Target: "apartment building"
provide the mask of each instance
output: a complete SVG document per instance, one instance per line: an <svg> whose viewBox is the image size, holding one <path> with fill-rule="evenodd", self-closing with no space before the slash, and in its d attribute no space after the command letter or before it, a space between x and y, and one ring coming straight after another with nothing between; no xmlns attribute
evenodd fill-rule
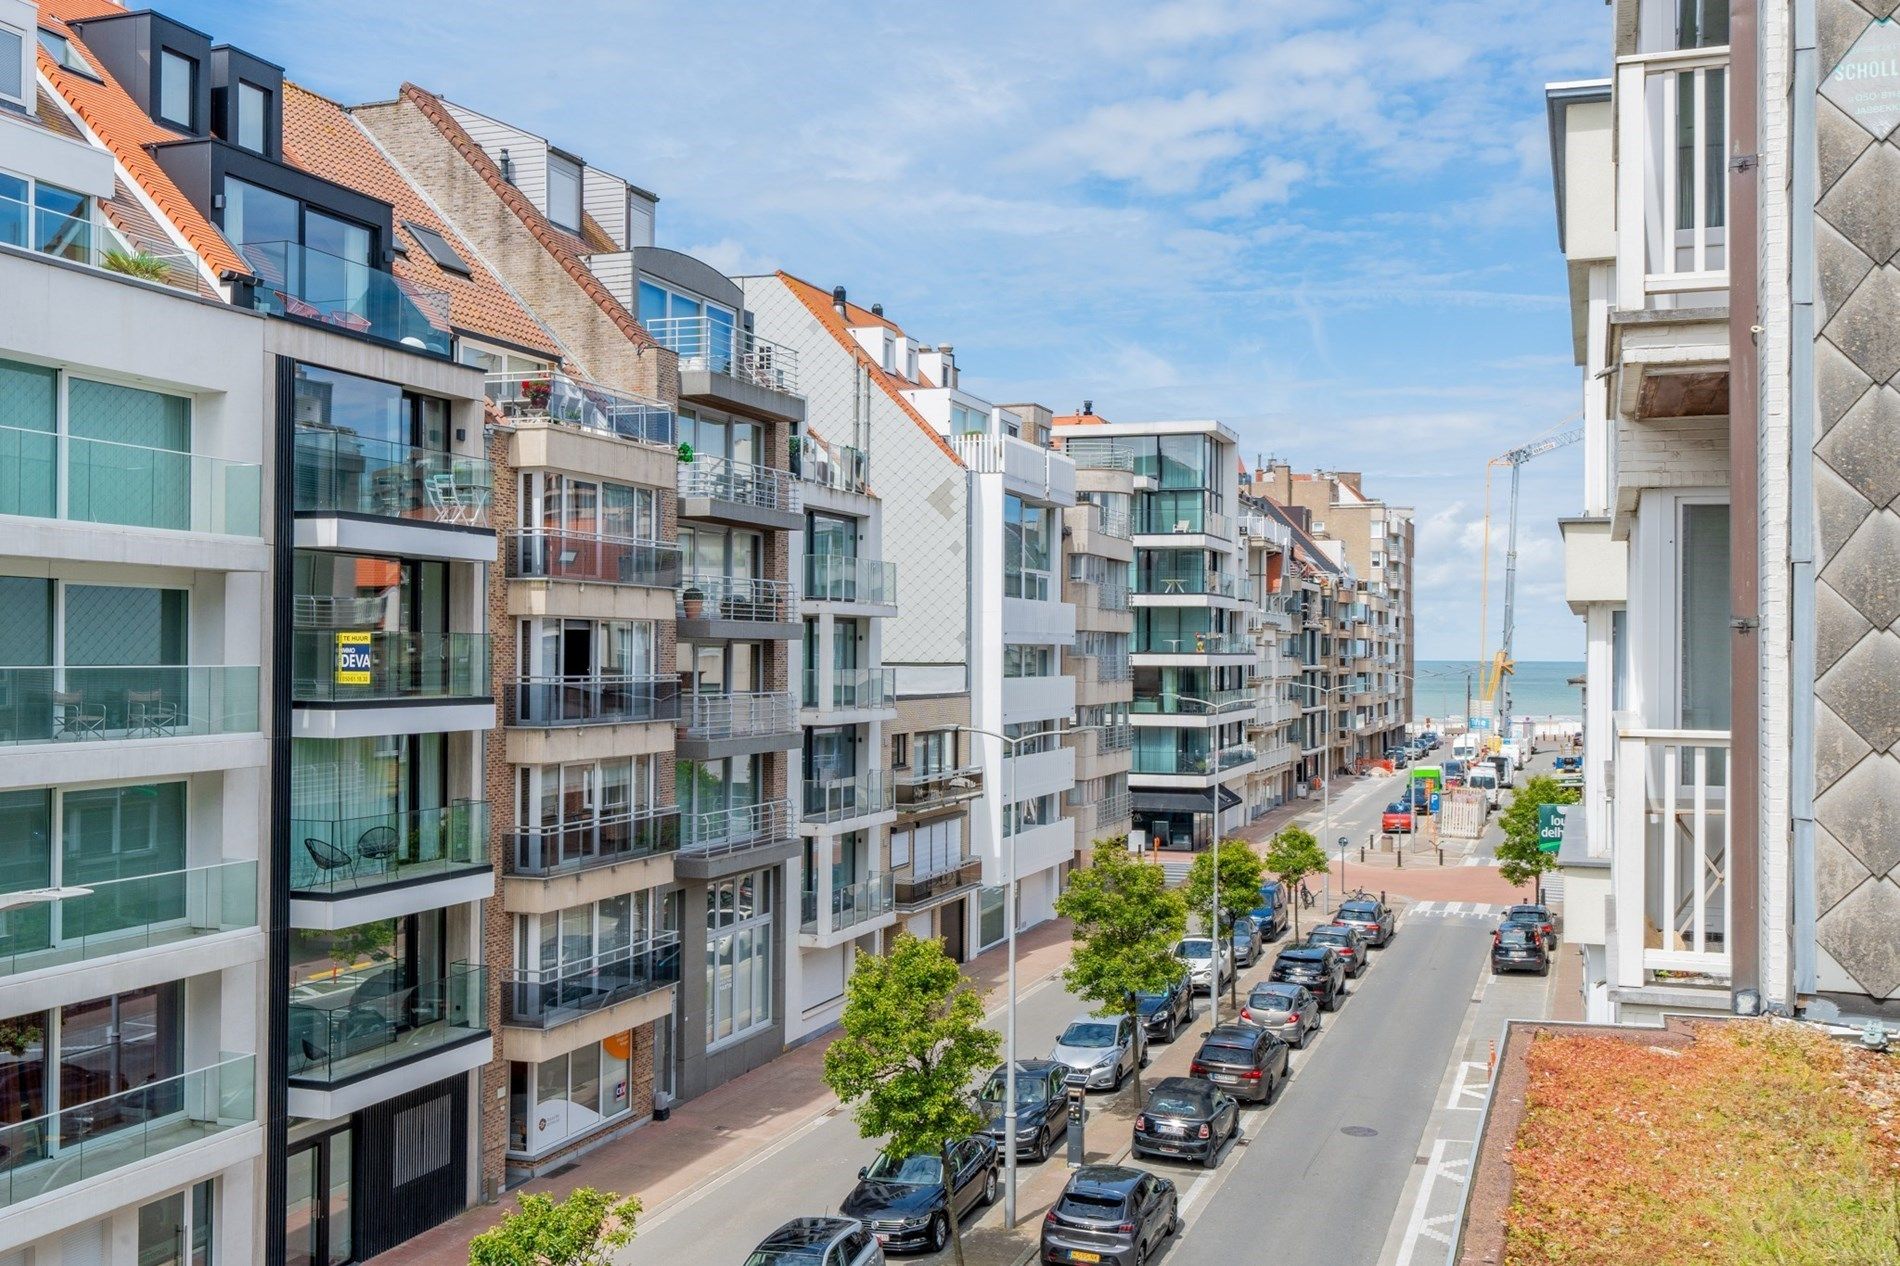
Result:
<svg viewBox="0 0 1900 1266"><path fill-rule="evenodd" d="M1245 547L1243 608L1255 658L1247 669L1247 682L1252 691L1254 711L1247 728L1258 756L1246 779L1242 794L1248 820L1259 817L1298 795L1298 719L1301 710L1293 689L1299 654L1295 638L1296 582L1292 560L1292 531L1260 499L1241 494L1236 528Z"/></svg>
<svg viewBox="0 0 1900 1266"><path fill-rule="evenodd" d="M1582 949L1589 1018L1647 1022L1664 1011L1796 1010L1815 1018L1892 1016L1900 981L1900 940L1891 931L1900 900L1884 810L1900 784L1890 704L1899 674L1892 635L1891 385L1900 354L1889 231L1865 212L1887 202L1895 153L1890 26L1861 5L1831 1L1681 5L1619 0L1614 10L1611 78L1548 87L1559 238L1570 282L1573 352L1581 370L1586 462L1581 514L1563 519L1566 595L1586 631L1585 796L1561 846L1569 935Z"/></svg>
<svg viewBox="0 0 1900 1266"><path fill-rule="evenodd" d="M959 959L1004 939L1013 869L1020 926L1050 918L1064 869L1075 856L1075 828L1061 812L1074 780L1075 756L1061 741L1076 706L1075 681L1063 671L1061 652L1075 637L1075 609L1062 600L1061 512L1076 500L1075 467L1051 449L1035 418L992 404L962 386L953 347L921 344L881 312L782 273L743 281L760 334L796 352L808 391L825 402L826 428L863 437L876 457L887 555L934 562L904 577L904 599L882 628L882 659L893 671L899 706L889 748L901 817L891 838L908 871L893 863L895 891L914 899L903 913L908 927L934 923ZM972 892L968 878L980 870L981 886Z"/></svg>

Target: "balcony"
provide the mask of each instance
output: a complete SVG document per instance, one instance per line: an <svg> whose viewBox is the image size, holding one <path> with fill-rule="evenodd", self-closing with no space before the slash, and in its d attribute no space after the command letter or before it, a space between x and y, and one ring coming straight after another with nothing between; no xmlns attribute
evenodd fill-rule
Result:
<svg viewBox="0 0 1900 1266"><path fill-rule="evenodd" d="M1012 436L975 433L954 435L949 438L953 450L966 467L976 474L1000 474L1008 491L1043 502L1065 506L1075 504L1075 464L1064 455L1045 449Z"/></svg>
<svg viewBox="0 0 1900 1266"><path fill-rule="evenodd" d="M894 884L894 904L899 912L908 914L933 907L956 895L972 890L981 884L983 867L981 859L961 857L951 860L941 868L920 874L914 865L909 875L897 877Z"/></svg>
<svg viewBox="0 0 1900 1266"><path fill-rule="evenodd" d="M788 471L712 456L695 456L677 466L677 492L680 499L679 518L715 521L741 527L789 530L802 526L801 503L796 485Z"/></svg>
<svg viewBox="0 0 1900 1266"><path fill-rule="evenodd" d="M512 530L504 553L509 578L651 587L671 590L679 588L682 572L681 553L678 544L556 529L522 528Z"/></svg>
<svg viewBox="0 0 1900 1266"><path fill-rule="evenodd" d="M1291 532L1284 524L1269 516L1255 513L1244 513L1237 516L1235 521L1240 537L1245 540L1259 542L1284 549L1291 545Z"/></svg>
<svg viewBox="0 0 1900 1266"><path fill-rule="evenodd" d="M1240 596L1240 586L1232 575L1173 573L1162 575L1143 575L1138 567L1134 592L1144 596L1177 597L1186 598L1209 597L1235 598Z"/></svg>
<svg viewBox="0 0 1900 1266"><path fill-rule="evenodd" d="M794 700L789 692L763 691L719 694L689 694L683 695L676 754L685 759L709 759L790 749L799 745L799 728Z"/></svg>
<svg viewBox="0 0 1900 1266"><path fill-rule="evenodd" d="M510 834L505 866L509 875L540 879L557 877L676 852L680 843L680 816L676 806L665 806L637 812L609 815L577 823L522 829Z"/></svg>
<svg viewBox="0 0 1900 1266"><path fill-rule="evenodd" d="M679 715L679 685L677 675L603 676L592 675L564 677L526 677L517 679L510 688L507 724L516 727L545 728L567 726L609 725L675 721Z"/></svg>
<svg viewBox="0 0 1900 1266"><path fill-rule="evenodd" d="M1612 830L1612 882L1616 919L1612 986L1634 988L1661 981L1707 983L1729 979L1731 824L1727 809L1729 731L1640 729L1631 715L1617 717Z"/></svg>
<svg viewBox="0 0 1900 1266"><path fill-rule="evenodd" d="M688 573L682 577L677 610L682 638L696 640L727 638L747 640L784 639L797 636L800 630L791 586L787 581Z"/></svg>
<svg viewBox="0 0 1900 1266"><path fill-rule="evenodd" d="M234 300L244 307L245 303L257 310L444 357L451 355L450 295L400 278L365 264L285 240L243 243L237 249L255 275L241 282Z"/></svg>
<svg viewBox="0 0 1900 1266"><path fill-rule="evenodd" d="M849 885L833 887L826 891L802 892L800 938L808 947L825 948L844 938L858 936L892 922L896 907L893 875L887 873L873 875Z"/></svg>
<svg viewBox="0 0 1900 1266"><path fill-rule="evenodd" d="M480 965L457 961L440 977L417 982L400 966L389 964L365 970L338 970L293 986L289 1005L289 1077L293 1090L332 1088L439 1051L488 1038L486 972Z"/></svg>
<svg viewBox="0 0 1900 1266"><path fill-rule="evenodd" d="M514 969L504 981L504 1025L547 1031L592 1016L679 983L681 976L681 947L677 934L668 934L640 944L601 953L553 971Z"/></svg>
<svg viewBox="0 0 1900 1266"><path fill-rule="evenodd" d="M492 563L496 550L489 534L492 469L482 458L376 440L339 431L300 425L295 434L295 510L299 517L298 546L407 554L460 561Z"/></svg>
<svg viewBox="0 0 1900 1266"><path fill-rule="evenodd" d="M675 873L686 879L712 879L790 859L800 848L788 800L778 799L752 805L681 814L681 841Z"/></svg>
<svg viewBox="0 0 1900 1266"><path fill-rule="evenodd" d="M1617 308L1633 313L1659 306L1651 296L1703 293L1700 306L1727 305L1726 205L1728 145L1728 47L1717 47L1634 54L1618 58L1615 87L1617 204L1639 214L1617 232Z"/></svg>
<svg viewBox="0 0 1900 1266"><path fill-rule="evenodd" d="M27 250L121 276L197 293L204 282L194 257L169 242L161 243L123 231L89 215L71 215L49 207L37 207L13 197L0 196L0 244Z"/></svg>
<svg viewBox="0 0 1900 1266"><path fill-rule="evenodd" d="M547 371L527 374L490 373L486 378L485 393L509 419L577 428L615 438L671 448L677 443L677 418L673 411L661 404L561 373Z"/></svg>
<svg viewBox="0 0 1900 1266"><path fill-rule="evenodd" d="M488 803L478 800L457 800L445 806L338 819L291 818L290 886L294 896L330 900L385 888L489 872ZM432 899L430 905L451 904L446 900Z"/></svg>
<svg viewBox="0 0 1900 1266"><path fill-rule="evenodd" d="M155 950L226 932L258 928L256 861L242 860L91 883L63 890L72 895L11 909L0 920L0 979L118 955Z"/></svg>
<svg viewBox="0 0 1900 1266"><path fill-rule="evenodd" d="M889 770L872 770L852 777L822 780L807 780L804 784L802 821L808 824L820 824L834 827L891 812L894 808L894 784Z"/></svg>
<svg viewBox="0 0 1900 1266"><path fill-rule="evenodd" d="M261 466L191 453L0 425L0 514L141 528L259 538L261 534Z"/></svg>
<svg viewBox="0 0 1900 1266"><path fill-rule="evenodd" d="M1138 746L1134 749L1131 773L1138 775L1210 777L1217 771L1224 772L1253 762L1256 758L1255 748L1247 744L1236 744L1220 749L1217 754L1209 750L1190 748L1178 748L1172 751Z"/></svg>
<svg viewBox="0 0 1900 1266"><path fill-rule="evenodd" d="M1137 467L1135 448L1126 442L1110 438L1081 436L1065 431L1061 451L1079 469L1127 472L1132 473Z"/></svg>
<svg viewBox="0 0 1900 1266"><path fill-rule="evenodd" d="M1228 540L1234 539L1235 533L1233 519L1202 504L1175 497L1171 494L1152 494L1138 498L1133 532L1137 536L1174 536L1203 535ZM1165 503L1156 503L1153 495L1169 495L1172 499Z"/></svg>
<svg viewBox="0 0 1900 1266"><path fill-rule="evenodd" d="M658 342L678 354L682 376L693 373L721 376L790 396L799 394L798 354L794 349L766 340L731 324L705 317L679 317L647 321L644 326ZM683 376L681 396L706 393L690 389Z"/></svg>
<svg viewBox="0 0 1900 1266"><path fill-rule="evenodd" d="M877 559L828 555L806 555L804 562L804 598L806 602L890 608L894 615L896 601L895 564Z"/></svg>
<svg viewBox="0 0 1900 1266"><path fill-rule="evenodd" d="M895 669L829 669L829 690L825 684L826 671L816 668L806 668L803 675L803 707L825 714L873 711L888 711L896 708L895 685Z"/></svg>
<svg viewBox="0 0 1900 1266"><path fill-rule="evenodd" d="M423 633L382 630L300 629L293 632L292 698L299 705L330 706L389 702L479 700L490 697L490 636L472 633Z"/></svg>
<svg viewBox="0 0 1900 1266"><path fill-rule="evenodd" d="M256 1122L255 1056L224 1054L219 1062L0 1127L0 1206L11 1207L77 1183L89 1181ZM46 1227L57 1225L57 1218L48 1212Z"/></svg>
<svg viewBox="0 0 1900 1266"><path fill-rule="evenodd" d="M1255 704L1255 697L1251 689L1237 688L1217 691L1199 698L1190 698L1173 693L1136 697L1129 706L1132 713L1184 716L1207 716L1251 709Z"/></svg>
<svg viewBox="0 0 1900 1266"><path fill-rule="evenodd" d="M846 493L869 494L868 454L851 446L832 446L807 436L799 436L794 439L792 473L804 482Z"/></svg>
<svg viewBox="0 0 1900 1266"><path fill-rule="evenodd" d="M982 796L984 774L980 767L972 766L954 770L916 771L900 767L892 771L896 809L903 814L923 814L945 809Z"/></svg>
<svg viewBox="0 0 1900 1266"><path fill-rule="evenodd" d="M50 743L170 739L259 733L259 668L252 666L164 666L0 667L0 746Z"/></svg>
<svg viewBox="0 0 1900 1266"><path fill-rule="evenodd" d="M1138 627L1133 654L1140 656L1251 656L1255 650L1254 640L1240 633L1184 632L1177 636L1143 636Z"/></svg>
<svg viewBox="0 0 1900 1266"><path fill-rule="evenodd" d="M1124 790L1094 801L1091 807L1093 830L1104 831L1116 828L1127 830L1132 818L1132 793Z"/></svg>

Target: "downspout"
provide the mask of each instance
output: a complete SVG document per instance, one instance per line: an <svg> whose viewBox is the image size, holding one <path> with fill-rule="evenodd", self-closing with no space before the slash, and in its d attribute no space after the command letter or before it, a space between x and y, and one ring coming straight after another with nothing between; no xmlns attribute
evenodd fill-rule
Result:
<svg viewBox="0 0 1900 1266"><path fill-rule="evenodd" d="M270 821L262 833L267 906L266 957L266 996L263 1050L265 1069L265 1178L263 1239L267 1264L286 1261L287 1130L289 966L292 674L292 602L294 547L295 462L293 412L296 367L290 356L271 357L272 539L272 569L267 588L270 603L268 619L270 758L268 780Z"/></svg>
<svg viewBox="0 0 1900 1266"><path fill-rule="evenodd" d="M1817 625L1815 612L1816 560L1813 500L1813 452L1815 417L1814 359L1816 338L1814 220L1817 182L1814 151L1803 139L1816 137L1815 100L1819 75L1814 0L1794 0L1790 191L1791 328L1790 333L1790 426L1791 754L1790 759L1792 992L1788 1004L1815 990L1816 900L1814 885L1814 687Z"/></svg>
<svg viewBox="0 0 1900 1266"><path fill-rule="evenodd" d="M1758 774L1759 770L1759 479L1758 232L1758 0L1734 0L1730 7L1729 284L1730 401L1729 406L1730 585L1732 694L1729 793L1731 906L1729 926L1732 1007L1749 990L1759 999L1761 898Z"/></svg>

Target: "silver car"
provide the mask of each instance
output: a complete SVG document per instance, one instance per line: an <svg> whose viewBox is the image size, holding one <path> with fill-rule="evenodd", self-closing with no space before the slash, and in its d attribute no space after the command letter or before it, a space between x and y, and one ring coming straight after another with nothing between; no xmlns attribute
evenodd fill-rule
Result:
<svg viewBox="0 0 1900 1266"><path fill-rule="evenodd" d="M1259 922L1248 916L1241 916L1233 922L1231 932L1231 948L1238 967L1252 967L1264 951L1264 930Z"/></svg>
<svg viewBox="0 0 1900 1266"><path fill-rule="evenodd" d="M1304 1049L1311 1035L1320 1031L1321 1019L1318 1001L1308 989L1301 985L1280 982L1258 984L1254 986L1240 1012L1241 1023L1268 1030L1296 1049Z"/></svg>
<svg viewBox="0 0 1900 1266"><path fill-rule="evenodd" d="M1188 966L1194 991L1209 992L1216 988L1225 986L1235 973L1232 945L1224 944L1219 945L1219 979L1214 981L1214 960L1216 943L1211 937L1186 937L1176 943L1172 955Z"/></svg>
<svg viewBox="0 0 1900 1266"><path fill-rule="evenodd" d="M1075 1072L1085 1075L1088 1088L1119 1090L1125 1078L1133 1073L1138 1063L1146 1064L1145 1040L1139 1025L1124 1015L1105 1017L1086 1013L1070 1023L1057 1040L1050 1057Z"/></svg>

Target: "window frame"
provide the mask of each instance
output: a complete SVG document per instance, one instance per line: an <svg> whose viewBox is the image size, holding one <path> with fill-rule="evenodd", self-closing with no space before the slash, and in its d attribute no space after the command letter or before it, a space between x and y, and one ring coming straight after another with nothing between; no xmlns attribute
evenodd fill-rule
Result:
<svg viewBox="0 0 1900 1266"><path fill-rule="evenodd" d="M198 59L161 45L157 62L153 114L159 123L190 132L198 131L197 104L199 80L202 70ZM166 113L167 71L181 64L185 69L186 119L178 119Z"/></svg>
<svg viewBox="0 0 1900 1266"><path fill-rule="evenodd" d="M0 57L0 65L10 65L21 78L18 92L0 92L0 100L14 104L24 111L31 109L31 101L36 90L28 53L33 46L26 31L10 26L0 26L0 37L11 37L19 43L11 50L10 56Z"/></svg>
<svg viewBox="0 0 1900 1266"><path fill-rule="evenodd" d="M269 151L269 125L272 93L268 89L240 77L233 91L233 144L252 153L267 155ZM253 98L249 94L253 94L259 112L255 122L258 133L258 143L252 146L243 139L252 114L246 107Z"/></svg>
<svg viewBox="0 0 1900 1266"><path fill-rule="evenodd" d="M578 234L581 230L584 211L585 166L580 161L550 149L547 155L544 198L548 221L556 226ZM571 171L572 179L574 217L571 223L557 217L555 203L555 174L559 170L564 176Z"/></svg>

